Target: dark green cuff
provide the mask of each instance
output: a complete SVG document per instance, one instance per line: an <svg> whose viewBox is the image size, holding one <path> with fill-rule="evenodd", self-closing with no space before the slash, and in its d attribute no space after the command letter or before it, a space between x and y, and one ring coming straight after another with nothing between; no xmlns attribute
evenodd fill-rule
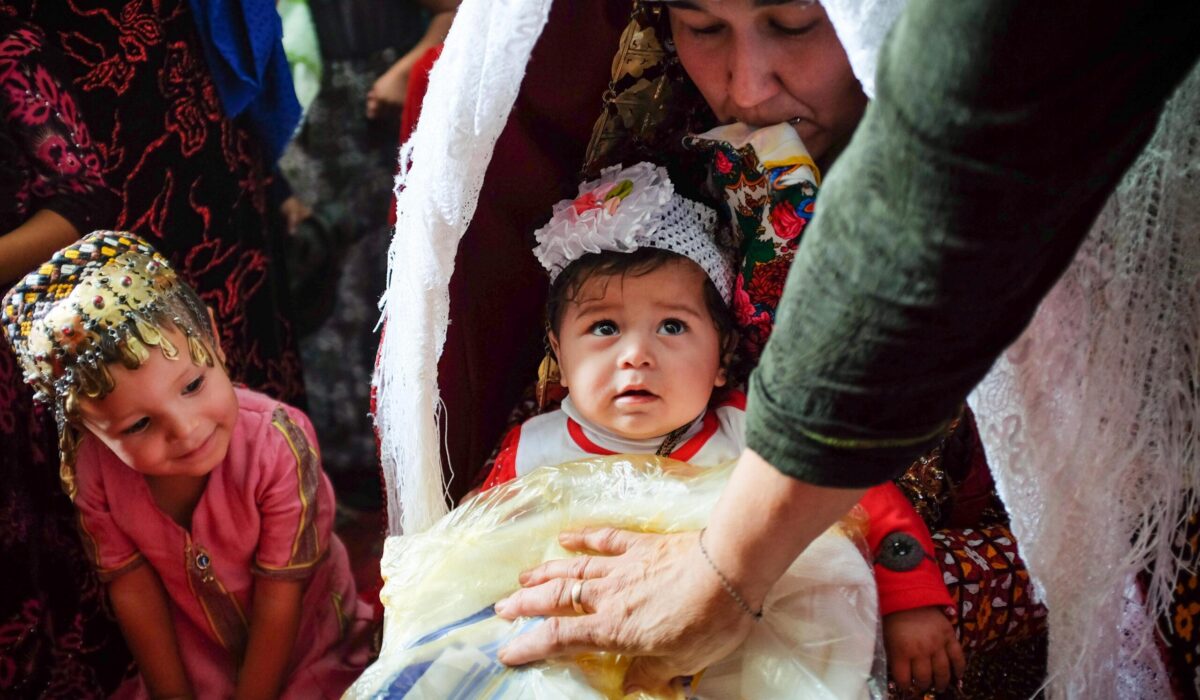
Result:
<svg viewBox="0 0 1200 700"><path fill-rule="evenodd" d="M951 418L915 435L880 435L856 431L852 427L823 425L809 417L790 414L782 404L774 399L768 387L764 386L761 372L756 372L751 375L748 397L746 434L747 446L784 474L801 481L819 486L839 488L866 488L883 483L902 474L915 459L931 450L943 436Z"/></svg>

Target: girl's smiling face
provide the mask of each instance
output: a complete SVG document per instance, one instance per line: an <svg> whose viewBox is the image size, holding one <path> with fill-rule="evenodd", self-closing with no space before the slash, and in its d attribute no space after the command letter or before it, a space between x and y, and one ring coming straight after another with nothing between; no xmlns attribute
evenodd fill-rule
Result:
<svg viewBox="0 0 1200 700"><path fill-rule="evenodd" d="M645 273L595 275L588 279L565 309L557 333L551 333L551 343L561 368L562 385L568 388L574 405L587 420L628 439L645 439L664 435L696 419L705 410L714 387L725 384L725 372L721 365L721 339L705 299L706 273L695 263L683 258L665 263Z"/></svg>
<svg viewBox="0 0 1200 700"><path fill-rule="evenodd" d="M672 34L681 63L717 117L724 122L741 122L760 127L790 121L815 160L826 168L848 142L864 111L868 101L853 73L844 50L823 7L813 0L676 0L667 4Z"/></svg>
<svg viewBox="0 0 1200 700"><path fill-rule="evenodd" d="M220 363L213 367L194 365L187 356L187 338L175 328L165 328L160 331L181 352L177 360L168 360L158 348L150 347L149 357L139 368L131 370L117 363L107 366L115 385L113 390L101 399L83 398L79 399L79 416L83 426L129 467L148 476L205 476L225 458L238 413L238 404L231 382Z"/></svg>

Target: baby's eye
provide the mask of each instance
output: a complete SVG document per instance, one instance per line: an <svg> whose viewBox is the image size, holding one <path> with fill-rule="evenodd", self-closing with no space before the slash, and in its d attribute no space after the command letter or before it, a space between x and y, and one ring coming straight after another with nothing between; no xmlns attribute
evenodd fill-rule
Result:
<svg viewBox="0 0 1200 700"><path fill-rule="evenodd" d="M186 386L183 392L183 395L189 395L195 393L201 389L204 383L204 375L200 375Z"/></svg>
<svg viewBox="0 0 1200 700"><path fill-rule="evenodd" d="M592 324L589 328L589 333L598 336L613 336L618 334L618 328L616 324L609 320L603 320Z"/></svg>
<svg viewBox="0 0 1200 700"><path fill-rule="evenodd" d="M150 419L147 417L143 417L136 422L122 431L122 434L131 435L142 432L150 425Z"/></svg>
<svg viewBox="0 0 1200 700"><path fill-rule="evenodd" d="M660 324L659 331L666 335L680 335L687 331L687 324L679 319L666 319Z"/></svg>

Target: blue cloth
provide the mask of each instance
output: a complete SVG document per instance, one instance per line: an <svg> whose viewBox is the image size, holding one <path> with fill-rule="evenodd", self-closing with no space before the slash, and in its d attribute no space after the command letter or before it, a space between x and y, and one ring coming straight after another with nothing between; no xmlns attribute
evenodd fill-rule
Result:
<svg viewBox="0 0 1200 700"><path fill-rule="evenodd" d="M282 23L272 0L189 0L198 33L205 50L208 65L224 110L230 119L244 115L251 129L260 139L269 164L276 161L291 138L301 118L301 107L296 97L290 71L282 45Z"/></svg>

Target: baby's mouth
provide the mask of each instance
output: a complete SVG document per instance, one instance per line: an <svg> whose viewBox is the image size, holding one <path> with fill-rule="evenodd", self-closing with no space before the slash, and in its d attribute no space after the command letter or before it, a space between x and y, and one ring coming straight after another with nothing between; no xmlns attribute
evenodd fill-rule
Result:
<svg viewBox="0 0 1200 700"><path fill-rule="evenodd" d="M649 390L638 388L633 389L627 389L619 393L615 398L619 400L623 399L634 402L655 399L658 396Z"/></svg>

